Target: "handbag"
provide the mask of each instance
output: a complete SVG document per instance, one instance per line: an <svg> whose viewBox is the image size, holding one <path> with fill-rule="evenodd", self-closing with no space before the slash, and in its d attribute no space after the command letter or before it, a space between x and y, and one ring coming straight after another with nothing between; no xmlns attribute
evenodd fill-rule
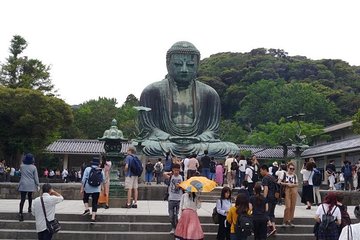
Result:
<svg viewBox="0 0 360 240"><path fill-rule="evenodd" d="M212 215L212 219L214 224L219 224L219 218L218 214L217 209L218 208L214 207Z"/></svg>
<svg viewBox="0 0 360 240"><path fill-rule="evenodd" d="M61 230L61 227L59 222L55 217L54 220L50 221L48 221L46 214L43 198L44 197L40 197L41 202L43 211L45 217L47 229L51 234L54 234Z"/></svg>

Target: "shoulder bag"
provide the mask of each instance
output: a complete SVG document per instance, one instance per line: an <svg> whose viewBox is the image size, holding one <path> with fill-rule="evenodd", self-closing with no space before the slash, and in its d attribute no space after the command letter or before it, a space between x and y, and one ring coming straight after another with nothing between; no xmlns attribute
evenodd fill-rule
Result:
<svg viewBox="0 0 360 240"><path fill-rule="evenodd" d="M48 221L46 214L46 212L44 204L43 197L40 197L43 211L45 217L47 229L51 234L55 234L56 233L60 230L61 230L61 227L59 222L55 217L54 220L50 221Z"/></svg>

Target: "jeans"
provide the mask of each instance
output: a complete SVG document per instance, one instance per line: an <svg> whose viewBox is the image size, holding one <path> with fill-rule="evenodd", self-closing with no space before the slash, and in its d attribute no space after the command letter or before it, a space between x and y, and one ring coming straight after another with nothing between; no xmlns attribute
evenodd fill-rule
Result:
<svg viewBox="0 0 360 240"><path fill-rule="evenodd" d="M151 182L152 180L153 173L151 172L146 172L145 175L145 182Z"/></svg>
<svg viewBox="0 0 360 240"><path fill-rule="evenodd" d="M210 169L208 168L202 168L202 176L207 177L209 180L210 178Z"/></svg>
<svg viewBox="0 0 360 240"><path fill-rule="evenodd" d="M168 203L168 211L171 224L173 229L175 229L178 222L178 217L180 201L173 200L169 200Z"/></svg>
<svg viewBox="0 0 360 240"><path fill-rule="evenodd" d="M215 178L215 173L211 173L210 171L210 178L208 179L214 180Z"/></svg>
<svg viewBox="0 0 360 240"><path fill-rule="evenodd" d="M52 238L52 234L47 230L45 230L41 232L38 232L38 239L41 240L51 240Z"/></svg>

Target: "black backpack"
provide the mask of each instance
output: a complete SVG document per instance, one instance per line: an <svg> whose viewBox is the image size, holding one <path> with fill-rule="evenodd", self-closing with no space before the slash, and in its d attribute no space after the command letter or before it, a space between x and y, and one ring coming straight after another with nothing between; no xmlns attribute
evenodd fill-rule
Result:
<svg viewBox="0 0 360 240"><path fill-rule="evenodd" d="M316 186L317 187L321 185L322 181L322 174L319 170L315 169L313 171L312 182L313 180L313 186Z"/></svg>
<svg viewBox="0 0 360 240"><path fill-rule="evenodd" d="M238 215L235 232L237 237L240 238L243 236L250 236L252 233L254 228L253 223L252 217L249 215L245 214L241 214L239 215Z"/></svg>
<svg viewBox="0 0 360 240"><path fill-rule="evenodd" d="M100 168L91 168L88 179L87 183L91 186L96 187L100 186L103 180L102 169Z"/></svg>
<svg viewBox="0 0 360 240"><path fill-rule="evenodd" d="M324 214L323 213L322 218L319 226L319 230L324 232L329 230L328 229L329 225L332 225L330 224L335 223L335 217L333 216L335 209L336 211L337 206L334 206L332 213L327 213L324 208L323 204L322 203L322 207Z"/></svg>

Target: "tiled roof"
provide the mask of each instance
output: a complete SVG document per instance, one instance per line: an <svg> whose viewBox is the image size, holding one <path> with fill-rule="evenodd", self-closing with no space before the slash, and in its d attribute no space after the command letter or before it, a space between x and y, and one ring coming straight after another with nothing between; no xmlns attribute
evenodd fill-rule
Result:
<svg viewBox="0 0 360 240"><path fill-rule="evenodd" d="M341 153L347 152L360 151L360 137L356 137L356 138L347 139L330 143L324 144L322 145L314 146L306 150L302 153L302 157L315 157L327 155L331 155Z"/></svg>
<svg viewBox="0 0 360 240"><path fill-rule="evenodd" d="M55 154L74 154L91 155L105 153L104 146L104 141L95 140L81 139L59 139L48 146L45 150L47 152ZM121 152L125 154L130 144L128 143L123 143Z"/></svg>
<svg viewBox="0 0 360 240"><path fill-rule="evenodd" d="M239 150L249 150L253 154L259 159L279 159L283 158L283 149L281 146L277 147L270 148L266 147L257 146L245 145L239 145L237 146L241 149ZM287 156L288 158L292 158L295 157L294 150L296 149L290 146L288 148L288 152Z"/></svg>

